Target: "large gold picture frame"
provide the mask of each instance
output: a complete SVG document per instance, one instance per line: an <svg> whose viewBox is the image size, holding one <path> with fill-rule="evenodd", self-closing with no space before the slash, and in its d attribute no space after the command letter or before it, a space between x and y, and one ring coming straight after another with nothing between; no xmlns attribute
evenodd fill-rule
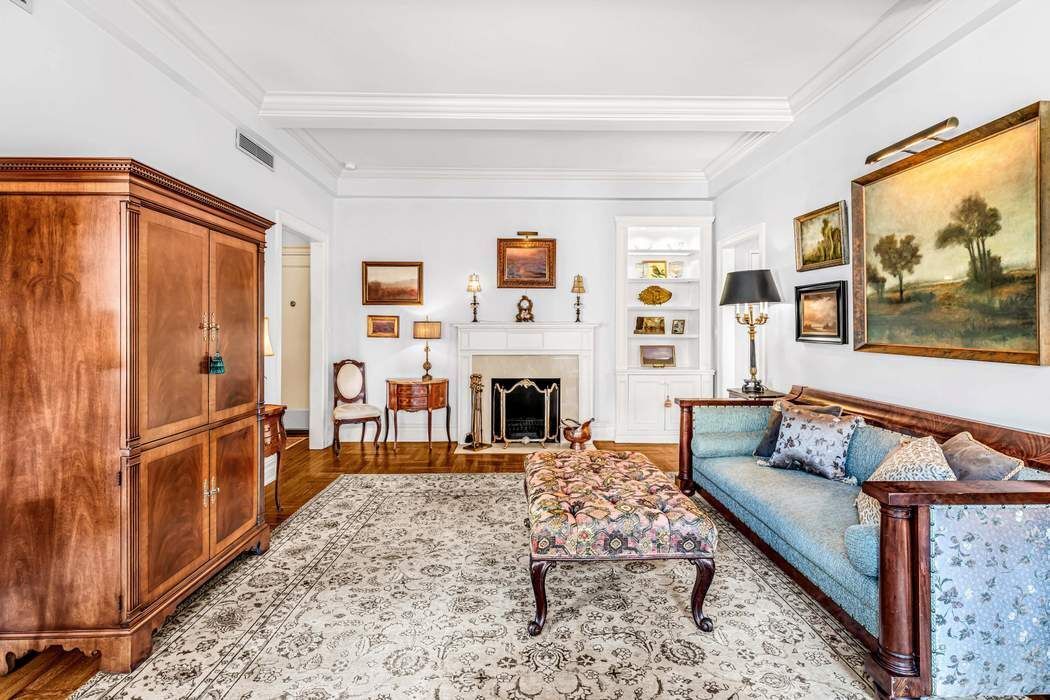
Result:
<svg viewBox="0 0 1050 700"><path fill-rule="evenodd" d="M852 181L854 348L859 351L1037 365L1050 363L1050 182L1045 175L1050 155L1050 103L1043 100Z"/></svg>
<svg viewBox="0 0 1050 700"><path fill-rule="evenodd" d="M543 238L498 238L497 243L497 287L502 288L556 288L556 240Z"/></svg>
<svg viewBox="0 0 1050 700"><path fill-rule="evenodd" d="M367 305L421 305L423 301L423 286L424 282L422 262L387 262L363 261L361 274L362 278L362 304Z"/></svg>

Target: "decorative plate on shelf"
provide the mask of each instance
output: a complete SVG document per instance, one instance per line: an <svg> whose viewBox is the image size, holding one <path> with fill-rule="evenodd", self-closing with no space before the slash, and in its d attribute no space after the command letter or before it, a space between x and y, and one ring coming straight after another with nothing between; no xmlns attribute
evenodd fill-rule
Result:
<svg viewBox="0 0 1050 700"><path fill-rule="evenodd" d="M638 298L643 304L653 306L665 304L672 298L672 293L666 289L656 285L650 285L644 289L639 293Z"/></svg>

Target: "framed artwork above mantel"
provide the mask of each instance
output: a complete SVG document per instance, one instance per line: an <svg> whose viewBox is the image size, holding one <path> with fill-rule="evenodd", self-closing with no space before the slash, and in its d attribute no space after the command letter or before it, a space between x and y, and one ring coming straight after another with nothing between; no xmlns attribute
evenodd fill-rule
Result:
<svg viewBox="0 0 1050 700"><path fill-rule="evenodd" d="M854 348L860 351L1038 365L1050 364L1050 140L1050 102L1038 102L852 181L853 242Z"/></svg>
<svg viewBox="0 0 1050 700"><path fill-rule="evenodd" d="M556 239L524 237L520 238L497 238L497 287L525 289L556 287Z"/></svg>

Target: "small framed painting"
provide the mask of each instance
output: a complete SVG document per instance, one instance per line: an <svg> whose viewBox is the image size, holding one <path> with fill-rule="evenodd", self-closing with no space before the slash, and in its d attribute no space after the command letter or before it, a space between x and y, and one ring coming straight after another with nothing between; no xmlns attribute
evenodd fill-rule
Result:
<svg viewBox="0 0 1050 700"><path fill-rule="evenodd" d="M556 240L539 238L516 238L512 239L500 238L497 242L497 287L502 288L556 288Z"/></svg>
<svg viewBox="0 0 1050 700"><path fill-rule="evenodd" d="M367 318L367 336L373 338L399 338L399 316L395 315L369 315Z"/></svg>
<svg viewBox="0 0 1050 700"><path fill-rule="evenodd" d="M674 345L644 345L640 347L640 358L642 367L652 367L657 368L674 367L676 362Z"/></svg>
<svg viewBox="0 0 1050 700"><path fill-rule="evenodd" d="M794 218L794 230L796 261L796 268L798 272L848 264L849 260L849 249L847 237L846 201L841 201Z"/></svg>
<svg viewBox="0 0 1050 700"><path fill-rule="evenodd" d="M848 343L847 334L846 281L839 281L795 287L796 317L796 341L821 343L844 344Z"/></svg>
<svg viewBox="0 0 1050 700"><path fill-rule="evenodd" d="M423 262L380 262L362 261L362 304L367 305L421 305L423 301Z"/></svg>
<svg viewBox="0 0 1050 700"><path fill-rule="evenodd" d="M685 334L686 320L684 319L674 319L672 322L672 334L677 335L681 335Z"/></svg>
<svg viewBox="0 0 1050 700"><path fill-rule="evenodd" d="M634 332L636 334L657 334L661 335L665 334L665 319L660 316L637 316Z"/></svg>

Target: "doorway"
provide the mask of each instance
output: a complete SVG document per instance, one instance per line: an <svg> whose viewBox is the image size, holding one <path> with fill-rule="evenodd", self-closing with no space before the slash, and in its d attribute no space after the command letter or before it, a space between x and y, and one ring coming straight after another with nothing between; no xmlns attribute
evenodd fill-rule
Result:
<svg viewBox="0 0 1050 700"><path fill-rule="evenodd" d="M733 306L719 307L717 327L718 355L717 388L719 396L725 396L729 388L739 387L747 375L749 368L749 345L746 327L736 321ZM720 297L726 276L730 272L765 268L765 223L749 227L718 243L716 256L718 264L716 299ZM765 345L762 334L758 334L756 352L760 375L765 368Z"/></svg>
<svg viewBox="0 0 1050 700"><path fill-rule="evenodd" d="M281 401L287 408L283 422L287 431L308 433L310 408L309 396L310 388L310 272L311 266L309 241L291 231L286 231L281 252L282 262L281 293L282 297L280 358L281 366Z"/></svg>
<svg viewBox="0 0 1050 700"><path fill-rule="evenodd" d="M310 450L323 449L331 444L331 364L328 356L329 326L327 322L329 290L328 267L328 233L293 215L278 209L276 216L276 225L267 232L267 253L265 259L265 308L269 323L274 356L266 358L264 377L265 402L284 404L284 311L294 297L297 309L302 295L286 298L284 291L284 246L306 246L309 252L304 258L308 261L307 276L309 282L308 307L304 307L301 321L308 320L307 348L304 363L307 367L307 415ZM286 428L293 429L286 415Z"/></svg>

